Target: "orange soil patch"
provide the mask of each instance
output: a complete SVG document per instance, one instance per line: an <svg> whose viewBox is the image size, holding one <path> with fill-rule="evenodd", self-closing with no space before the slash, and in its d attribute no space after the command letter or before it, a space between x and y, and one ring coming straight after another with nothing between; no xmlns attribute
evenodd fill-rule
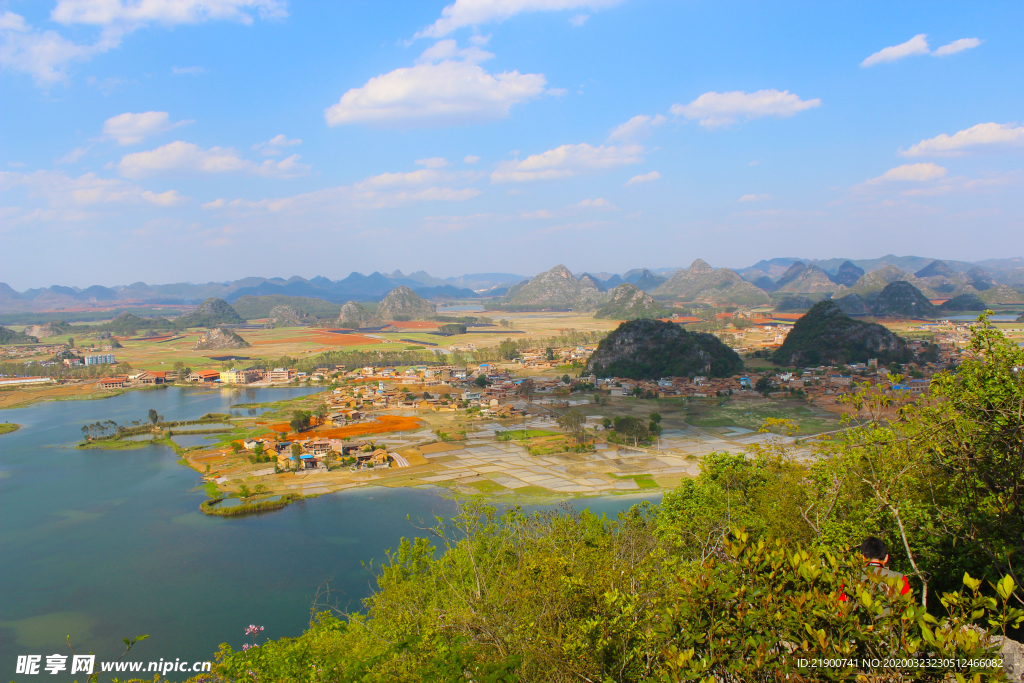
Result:
<svg viewBox="0 0 1024 683"><path fill-rule="evenodd" d="M436 329L439 327L436 323L424 321L388 321L390 325L400 329Z"/></svg>
<svg viewBox="0 0 1024 683"><path fill-rule="evenodd" d="M328 333L316 335L313 341L324 344L345 346L378 344L382 343L381 340L360 335L350 334L335 334Z"/></svg>
<svg viewBox="0 0 1024 683"><path fill-rule="evenodd" d="M289 440L297 438L323 438L340 439L349 437L417 429L423 426L424 422L416 418L400 416L382 415L371 421L345 427L319 430L304 433L300 435L290 432L290 426L284 423L269 425L270 429L276 432L288 432L284 437Z"/></svg>
<svg viewBox="0 0 1024 683"><path fill-rule="evenodd" d="M380 344L380 340L359 335L345 334L332 334L314 333L307 336L301 336L262 340L255 340L250 343L254 346L277 345L307 342L325 345L333 345L346 346Z"/></svg>

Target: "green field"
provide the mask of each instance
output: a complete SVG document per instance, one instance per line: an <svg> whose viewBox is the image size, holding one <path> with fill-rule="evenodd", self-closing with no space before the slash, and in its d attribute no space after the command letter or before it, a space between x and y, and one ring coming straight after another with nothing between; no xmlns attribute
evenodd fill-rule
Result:
<svg viewBox="0 0 1024 683"><path fill-rule="evenodd" d="M691 404L685 408L685 421L694 426L711 428L722 427L736 427L757 430L770 418L791 420L797 424L799 434L806 435L839 429L839 416L811 407L801 402L792 400L770 401L755 403L729 400L722 405L707 405Z"/></svg>
<svg viewBox="0 0 1024 683"><path fill-rule="evenodd" d="M511 430L500 432L503 437L507 436L508 440L521 440L531 438L549 436L561 436L561 433L546 430L532 429L533 430L523 429L519 429L517 430Z"/></svg>

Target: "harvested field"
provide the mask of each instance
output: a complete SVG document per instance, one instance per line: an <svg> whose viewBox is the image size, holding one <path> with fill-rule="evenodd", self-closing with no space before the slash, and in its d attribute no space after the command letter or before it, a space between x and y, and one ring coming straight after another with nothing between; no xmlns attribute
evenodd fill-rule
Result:
<svg viewBox="0 0 1024 683"><path fill-rule="evenodd" d="M261 346L308 343L336 346L351 346L381 344L380 340L360 335L351 334L312 333L307 335L270 339L259 339L250 341L251 346Z"/></svg>
<svg viewBox="0 0 1024 683"><path fill-rule="evenodd" d="M0 391L0 408L11 408L29 405L38 401L48 400L98 398L121 393L117 391L101 390L97 389L95 384L90 383L79 385L53 385Z"/></svg>
<svg viewBox="0 0 1024 683"><path fill-rule="evenodd" d="M420 329L429 330L434 330L438 328L438 324L433 322L423 321L389 321L388 324L396 328L403 330L416 330Z"/></svg>

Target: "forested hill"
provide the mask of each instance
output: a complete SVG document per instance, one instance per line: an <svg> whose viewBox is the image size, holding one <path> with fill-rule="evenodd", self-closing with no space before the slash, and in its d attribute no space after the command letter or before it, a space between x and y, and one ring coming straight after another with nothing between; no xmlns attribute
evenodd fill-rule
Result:
<svg viewBox="0 0 1024 683"><path fill-rule="evenodd" d="M845 314L833 300L823 300L814 305L807 313L798 320L780 348L773 354L772 359L777 363L788 366L816 366L820 364L839 364L865 362L876 357L880 363L909 360L911 353L905 340L890 331L882 325L856 320Z"/></svg>
<svg viewBox="0 0 1024 683"><path fill-rule="evenodd" d="M624 323L602 340L588 363L588 371L601 376L610 376L634 379L657 379L662 377L703 375L714 377L726 377L742 371L743 363L738 354L712 334L687 332L677 324L655 320L633 320Z"/></svg>
<svg viewBox="0 0 1024 683"><path fill-rule="evenodd" d="M38 338L0 326L0 344L34 343L38 343Z"/></svg>

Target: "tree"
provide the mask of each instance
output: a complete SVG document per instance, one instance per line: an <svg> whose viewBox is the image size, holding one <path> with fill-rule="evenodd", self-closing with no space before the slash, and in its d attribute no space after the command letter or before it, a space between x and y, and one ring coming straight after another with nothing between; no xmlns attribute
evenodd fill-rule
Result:
<svg viewBox="0 0 1024 683"><path fill-rule="evenodd" d="M526 379L520 383L519 388L520 393L527 402L531 401L535 390L535 382L531 379Z"/></svg>
<svg viewBox="0 0 1024 683"><path fill-rule="evenodd" d="M262 442L256 442L254 449L254 453L258 461L262 461L264 454L264 447Z"/></svg>
<svg viewBox="0 0 1024 683"><path fill-rule="evenodd" d="M148 418L155 427L160 420L160 416L155 409L151 408L148 413Z"/></svg>
<svg viewBox="0 0 1024 683"><path fill-rule="evenodd" d="M240 452L242 449L242 447L240 443L236 441L232 441L231 446L232 452L236 454Z"/></svg>
<svg viewBox="0 0 1024 683"><path fill-rule="evenodd" d="M300 471L302 447L297 443L293 443L291 446L291 457L294 462L294 467L295 471Z"/></svg>
<svg viewBox="0 0 1024 683"><path fill-rule="evenodd" d="M555 356L554 352L552 348L545 348L545 359L548 361L555 361Z"/></svg>
<svg viewBox="0 0 1024 683"><path fill-rule="evenodd" d="M577 444L581 444L585 437L584 427L585 421L584 415L578 410L574 408L559 416L556 420L557 424L565 430L575 440Z"/></svg>
<svg viewBox="0 0 1024 683"><path fill-rule="evenodd" d="M326 419L330 412L329 408L326 403L322 403L317 406L315 410L315 414L318 419L318 424L324 424Z"/></svg>
<svg viewBox="0 0 1024 683"><path fill-rule="evenodd" d="M479 374L474 381L474 384L479 387L482 388L486 387L488 383L488 377L484 374Z"/></svg>
<svg viewBox="0 0 1024 683"><path fill-rule="evenodd" d="M75 341L73 337L69 337L67 341L67 345L69 349L73 349L75 345Z"/></svg>
<svg viewBox="0 0 1024 683"><path fill-rule="evenodd" d="M662 416L656 412L652 412L649 416L650 420L655 423L660 424L662 420Z"/></svg>
<svg viewBox="0 0 1024 683"><path fill-rule="evenodd" d="M769 376L766 375L758 378L755 384L755 390L767 398L770 394L772 390L772 381Z"/></svg>
<svg viewBox="0 0 1024 683"><path fill-rule="evenodd" d="M312 414L310 411L294 410L289 424L294 432L298 433L308 428L311 424Z"/></svg>
<svg viewBox="0 0 1024 683"><path fill-rule="evenodd" d="M238 493L239 499L246 500L254 494L250 490L247 485L243 484L239 488Z"/></svg>
<svg viewBox="0 0 1024 683"><path fill-rule="evenodd" d="M571 379L569 375L568 374L564 374L561 379L562 383L567 385L571 383Z"/></svg>
<svg viewBox="0 0 1024 683"><path fill-rule="evenodd" d="M514 341L510 339L507 339L499 343L498 348L499 355L506 360L513 360L519 356L518 344Z"/></svg>
<svg viewBox="0 0 1024 683"><path fill-rule="evenodd" d="M616 433L634 439L634 446L638 446L641 440L646 440L649 436L649 430L640 420L632 416L616 417L614 423L614 428Z"/></svg>

